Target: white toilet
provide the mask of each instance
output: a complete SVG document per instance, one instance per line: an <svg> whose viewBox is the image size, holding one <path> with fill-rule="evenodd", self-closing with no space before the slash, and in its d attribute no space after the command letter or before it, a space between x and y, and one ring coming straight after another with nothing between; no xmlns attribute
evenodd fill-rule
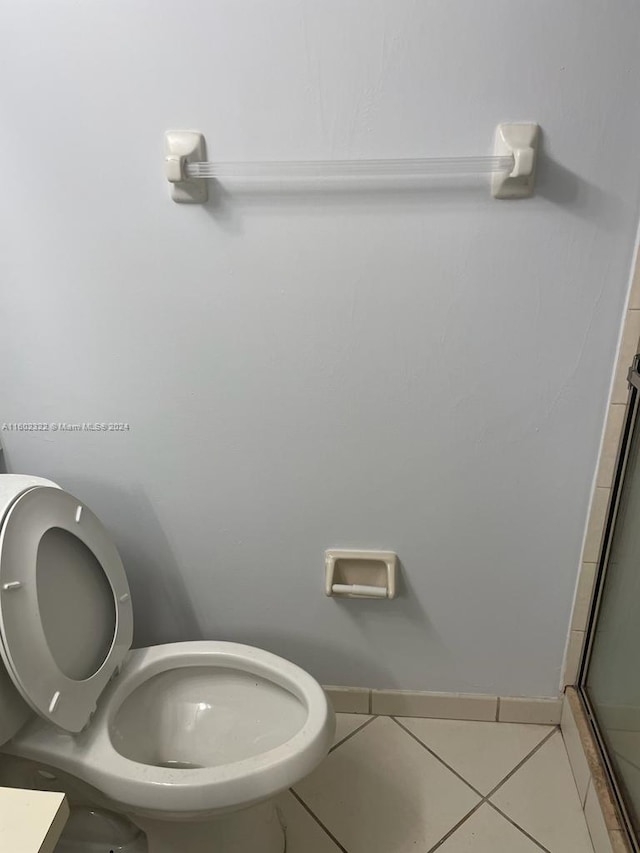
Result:
<svg viewBox="0 0 640 853"><path fill-rule="evenodd" d="M133 616L127 579L118 552L100 521L83 503L48 480L26 476L0 474L0 656L0 783L65 790L82 815L76 822L94 837L74 838L82 851L144 850L144 840L129 821L145 833L149 853L282 853L286 844L273 797L311 772L328 752L334 734L335 718L321 686L306 672L282 658L253 647L216 641L184 642L132 650ZM131 846L104 843L110 827L120 824L121 836L131 837Z"/></svg>

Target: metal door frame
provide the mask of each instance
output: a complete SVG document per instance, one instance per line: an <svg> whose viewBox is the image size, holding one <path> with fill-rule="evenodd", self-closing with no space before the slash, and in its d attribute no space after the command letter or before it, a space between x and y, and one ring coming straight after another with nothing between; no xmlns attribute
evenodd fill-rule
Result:
<svg viewBox="0 0 640 853"><path fill-rule="evenodd" d="M636 853L640 853L640 839L637 835L612 763L609 757L606 744L598 723L597 716L586 689L586 678L593 649L596 628L617 520L623 486L627 469L630 447L640 408L640 354L636 354L628 374L629 394L623 431L616 461L615 471L598 562L593 600L586 629L585 642L577 679L577 688L587 713L588 719L621 814L631 844Z"/></svg>

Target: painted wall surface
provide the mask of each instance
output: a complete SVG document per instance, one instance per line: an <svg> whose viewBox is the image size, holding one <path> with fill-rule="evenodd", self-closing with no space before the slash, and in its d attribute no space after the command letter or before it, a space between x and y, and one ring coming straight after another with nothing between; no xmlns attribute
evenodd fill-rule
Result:
<svg viewBox="0 0 640 853"><path fill-rule="evenodd" d="M557 693L583 532L638 221L640 110L638 103L640 8L635 2L477 0L216 0L212 2L29 0L0 6L1 289L2 422L128 422L126 432L1 431L9 471L48 476L89 503L114 534L131 579L139 644L202 637L253 642L295 660L325 683L524 695ZM490 153L495 125L503 120L537 120L544 131L537 198L523 202L492 202L485 178L436 182L428 192L219 194L205 208L173 205L162 176L163 132L170 127L203 130L212 160L394 157ZM392 603L330 600L323 594L323 552L328 546L395 549L403 562L402 595Z"/></svg>

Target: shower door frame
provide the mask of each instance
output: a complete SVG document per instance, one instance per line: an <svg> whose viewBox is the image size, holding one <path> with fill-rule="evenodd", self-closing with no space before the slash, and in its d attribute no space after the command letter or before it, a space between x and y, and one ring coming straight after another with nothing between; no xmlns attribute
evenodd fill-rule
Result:
<svg viewBox="0 0 640 853"><path fill-rule="evenodd" d="M595 631L599 614L618 514L622 490L626 474L631 442L636 426L640 429L638 415L640 408L640 352L634 358L628 373L629 393L624 424L615 466L615 471L599 555L592 603L586 628L585 641L581 662L578 670L577 687L582 702L615 798L624 822L629 841L636 853L640 853L640 838L637 834L616 775L615 769L610 759L607 746L599 725L595 708L591 702L586 687L586 678L594 645Z"/></svg>

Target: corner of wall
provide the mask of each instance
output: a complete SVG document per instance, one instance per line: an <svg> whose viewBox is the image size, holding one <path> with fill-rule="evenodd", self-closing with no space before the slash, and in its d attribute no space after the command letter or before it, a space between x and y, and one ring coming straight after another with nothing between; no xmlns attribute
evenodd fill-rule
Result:
<svg viewBox="0 0 640 853"><path fill-rule="evenodd" d="M572 611L565 648L560 688L575 684L582 657L587 626L594 594L601 545L611 497L611 489L615 472L619 447L625 420L628 394L627 371L638 349L640 338L640 229L639 225L635 243L625 310L622 318L608 401L603 425L597 464L594 473L584 533L581 559L577 574Z"/></svg>

